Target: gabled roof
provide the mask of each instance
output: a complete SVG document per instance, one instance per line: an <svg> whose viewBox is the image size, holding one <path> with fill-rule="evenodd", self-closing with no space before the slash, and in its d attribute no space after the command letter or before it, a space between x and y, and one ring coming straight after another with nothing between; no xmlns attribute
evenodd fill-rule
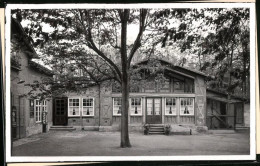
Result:
<svg viewBox="0 0 260 166"><path fill-rule="evenodd" d="M167 66L171 69L173 70L171 71L178 70L175 72L180 71L185 71L189 73L196 74L194 75L199 75L203 77L205 77L209 76L204 73L196 70L189 69L185 67L179 66L173 64L167 60L163 59L154 59L157 60L165 64L167 64ZM143 60L139 62L136 63L135 65L136 65L148 62L151 59L147 59ZM189 77L191 77L190 75Z"/></svg>
<svg viewBox="0 0 260 166"><path fill-rule="evenodd" d="M29 62L29 66L35 69L40 72L43 72L45 75L49 76L53 76L54 75L53 71L45 67L38 63L31 60Z"/></svg>
<svg viewBox="0 0 260 166"><path fill-rule="evenodd" d="M25 32L23 28L20 23L21 22L19 22L15 19L12 17L11 18L11 29L13 34L14 32L12 31L16 30L18 35L21 36L22 39L26 46L26 47L30 53L25 54L30 58L39 58L35 50L32 45L31 45L29 41L28 36Z"/></svg>
<svg viewBox="0 0 260 166"><path fill-rule="evenodd" d="M228 102L231 102L231 100L234 104L234 102L238 102L247 101L248 99L238 96L234 95L228 95L228 93L222 91L218 91L213 89L208 88L206 90L208 95L209 93L207 92L213 93L211 94L216 94L213 96L207 95L207 98L210 98L221 101L223 100L224 102L224 100Z"/></svg>

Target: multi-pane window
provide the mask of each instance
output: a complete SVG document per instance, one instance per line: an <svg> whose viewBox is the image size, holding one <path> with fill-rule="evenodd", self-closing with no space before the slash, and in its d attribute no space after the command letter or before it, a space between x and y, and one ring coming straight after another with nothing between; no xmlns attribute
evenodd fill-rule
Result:
<svg viewBox="0 0 260 166"><path fill-rule="evenodd" d="M36 99L35 102L35 121L37 122L41 122L42 121L42 117L40 116L42 116L41 101L38 99Z"/></svg>
<svg viewBox="0 0 260 166"><path fill-rule="evenodd" d="M44 111L44 116L42 112L42 120L43 123L47 123L48 122L47 115L47 102L48 101L44 100L42 102L42 111L43 113Z"/></svg>
<svg viewBox="0 0 260 166"><path fill-rule="evenodd" d="M34 114L35 116L34 111L35 109L34 104L35 104L33 99L30 99L29 102L30 116L30 118L34 118Z"/></svg>
<svg viewBox="0 0 260 166"><path fill-rule="evenodd" d="M122 107L122 98L113 98L113 115L116 116L120 116L121 115Z"/></svg>
<svg viewBox="0 0 260 166"><path fill-rule="evenodd" d="M92 98L83 98L82 101L82 112L83 116L94 116L94 99Z"/></svg>
<svg viewBox="0 0 260 166"><path fill-rule="evenodd" d="M165 115L177 115L176 102L176 98L166 98L165 105L166 106L165 109Z"/></svg>
<svg viewBox="0 0 260 166"><path fill-rule="evenodd" d="M180 115L194 115L194 98L180 98L180 104L181 102L180 107Z"/></svg>
<svg viewBox="0 0 260 166"><path fill-rule="evenodd" d="M42 111L46 112L47 110L47 106L46 102L47 104L46 100L43 100L42 103Z"/></svg>
<svg viewBox="0 0 260 166"><path fill-rule="evenodd" d="M80 114L80 102L79 98L69 98L69 104L68 115L71 116L79 116Z"/></svg>
<svg viewBox="0 0 260 166"><path fill-rule="evenodd" d="M82 77L83 75L83 70L81 69L75 69L73 73L74 76L77 77Z"/></svg>
<svg viewBox="0 0 260 166"><path fill-rule="evenodd" d="M132 116L137 115L142 115L142 111L141 98L131 98L131 104L130 111L130 115L134 115Z"/></svg>

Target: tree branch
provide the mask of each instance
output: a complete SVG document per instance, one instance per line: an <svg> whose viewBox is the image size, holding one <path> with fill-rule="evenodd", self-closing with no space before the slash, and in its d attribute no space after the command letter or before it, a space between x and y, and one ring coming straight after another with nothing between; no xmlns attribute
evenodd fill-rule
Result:
<svg viewBox="0 0 260 166"><path fill-rule="evenodd" d="M88 29L85 25L83 21L84 20L83 18L83 14L80 15L80 19L79 19L81 24L83 27L85 31L85 37L88 42L88 45L87 46L97 53L100 57L106 61L109 65L113 67L117 74L120 79L121 79L121 73L119 69L115 63L110 59L101 51L97 48L93 40L93 38L91 34L91 23L89 13L87 15L88 27Z"/></svg>
<svg viewBox="0 0 260 166"><path fill-rule="evenodd" d="M138 35L133 45L133 47L130 52L128 60L128 67L130 67L131 62L134 55L137 50L141 45L141 40L143 33L145 29L145 22L147 13L147 9L140 9L140 17L139 21L140 19L139 31Z"/></svg>

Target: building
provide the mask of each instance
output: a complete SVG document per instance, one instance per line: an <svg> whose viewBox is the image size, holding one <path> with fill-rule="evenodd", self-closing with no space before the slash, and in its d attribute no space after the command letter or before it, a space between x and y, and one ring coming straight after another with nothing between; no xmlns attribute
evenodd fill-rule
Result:
<svg viewBox="0 0 260 166"><path fill-rule="evenodd" d="M245 129L250 127L250 106L249 102L242 98L234 96L230 96L222 92L219 92L211 89L207 89L207 123L208 129L240 129Z"/></svg>
<svg viewBox="0 0 260 166"><path fill-rule="evenodd" d="M38 99L33 99L28 95L32 88L24 85L30 84L36 81L41 81L41 78L46 77L52 78L53 75L51 71L32 60L38 57L35 51L28 41L25 33L19 22L12 18L11 27L11 42L12 46L11 57L11 126L11 134L13 139L17 139L26 137L35 134L40 133L49 128L52 124L52 99L46 99L42 100ZM47 124L45 125L43 125L43 122ZM48 126L45 130L46 125Z"/></svg>
<svg viewBox="0 0 260 166"><path fill-rule="evenodd" d="M179 66L175 66L164 60L159 60L160 64L164 67L162 73L164 76L164 81L159 80L155 77L151 76L151 73L143 71L143 75L149 76L144 81L143 87L141 83L135 84L131 87L129 106L129 129L134 130L143 131L144 124L153 124L170 125L173 127L181 126L199 132L203 132L209 129L235 129L237 125L244 126L245 122L244 115L244 109L239 109L244 105L243 100L221 94L208 89L206 85L206 75L200 72L192 70ZM89 130L110 131L119 130L121 117L121 93L115 84L107 86L106 82L83 90L81 94L70 92L62 95L53 99L54 106L53 111L53 127L58 126L70 126L79 129ZM147 60L138 64L148 64Z"/></svg>

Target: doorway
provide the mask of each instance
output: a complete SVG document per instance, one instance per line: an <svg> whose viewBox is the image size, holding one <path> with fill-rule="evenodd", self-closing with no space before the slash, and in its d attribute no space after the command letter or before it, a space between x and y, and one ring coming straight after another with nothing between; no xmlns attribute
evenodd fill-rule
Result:
<svg viewBox="0 0 260 166"><path fill-rule="evenodd" d="M67 125L68 118L67 115L67 98L55 98L53 104L54 104L53 119L53 125Z"/></svg>
<svg viewBox="0 0 260 166"><path fill-rule="evenodd" d="M162 99L160 98L146 98L146 123L149 124L161 124L162 122Z"/></svg>

